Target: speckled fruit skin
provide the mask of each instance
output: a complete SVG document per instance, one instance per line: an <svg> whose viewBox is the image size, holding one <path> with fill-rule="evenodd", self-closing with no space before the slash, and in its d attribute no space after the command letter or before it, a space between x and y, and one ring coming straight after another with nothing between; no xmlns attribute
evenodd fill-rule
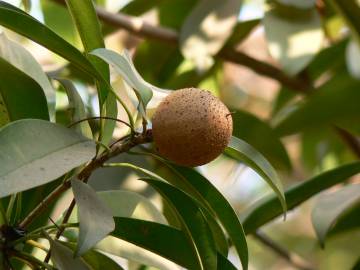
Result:
<svg viewBox="0 0 360 270"><path fill-rule="evenodd" d="M202 90L195 88L186 88L175 91L166 97L159 105L152 119L153 136L157 151L163 156L172 161L180 165L191 167L199 166L208 163L220 155L228 144L232 134L233 124L231 114L225 105L208 91Z"/></svg>

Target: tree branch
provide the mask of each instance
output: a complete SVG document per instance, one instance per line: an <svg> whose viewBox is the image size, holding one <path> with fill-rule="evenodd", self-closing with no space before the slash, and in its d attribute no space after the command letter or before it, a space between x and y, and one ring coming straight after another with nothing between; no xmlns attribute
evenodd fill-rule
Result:
<svg viewBox="0 0 360 270"><path fill-rule="evenodd" d="M94 170L102 166L102 164L111 158L120 154L128 151L135 146L151 142L152 140L152 130L147 130L146 134L139 134L131 138L127 141L114 148L109 152L105 152L97 158L92 160L77 176L78 179L82 181L89 178ZM71 187L70 181L65 181L49 194L41 203L36 206L24 220L20 222L19 227L24 228L31 224L34 219L40 215L48 206L51 203L61 195L65 191Z"/></svg>
<svg viewBox="0 0 360 270"><path fill-rule="evenodd" d="M109 12L102 8L97 6L95 9L100 20L111 26L118 28L124 29L137 36L143 38L152 39L176 46L179 46L179 35L175 30L168 28L159 26L155 26L146 22L142 18L127 15L120 12L116 13L116 14ZM311 86L305 81L297 77L291 77L286 74L280 69L270 64L263 62L251 57L250 56L231 47L224 47L218 54L219 57L227 61L248 67L257 73L278 81L282 84L301 93L311 90ZM62 5L65 5L64 0L51 0Z"/></svg>

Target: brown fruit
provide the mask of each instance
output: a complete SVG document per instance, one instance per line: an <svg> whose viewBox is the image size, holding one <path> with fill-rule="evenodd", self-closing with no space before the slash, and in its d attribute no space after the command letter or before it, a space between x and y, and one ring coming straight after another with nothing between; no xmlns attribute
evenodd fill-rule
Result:
<svg viewBox="0 0 360 270"><path fill-rule="evenodd" d="M158 107L152 119L153 135L154 140L157 150L161 155L178 164L186 166L193 167L205 164L211 161L221 154L229 142L232 134L232 117L227 108L219 99L215 97L208 91L201 90L196 88L187 88L175 91L166 97Z"/></svg>

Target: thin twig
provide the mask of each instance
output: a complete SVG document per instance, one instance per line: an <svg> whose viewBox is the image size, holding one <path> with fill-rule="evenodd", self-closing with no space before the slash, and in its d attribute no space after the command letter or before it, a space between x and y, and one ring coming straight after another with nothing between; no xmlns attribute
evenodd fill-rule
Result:
<svg viewBox="0 0 360 270"><path fill-rule="evenodd" d="M295 267L302 270L314 270L315 268L310 265L300 257L296 254L292 253L284 248L280 246L274 241L261 231L258 230L254 233L254 237L259 240L263 244L271 249L290 264Z"/></svg>
<svg viewBox="0 0 360 270"><path fill-rule="evenodd" d="M98 116L100 117L90 117L82 119L79 120L72 123L68 125L68 129L69 128L82 122L90 120L95 120L102 119L113 120L123 124L127 126L132 130L132 128L130 124L125 121L116 118L103 116Z"/></svg>

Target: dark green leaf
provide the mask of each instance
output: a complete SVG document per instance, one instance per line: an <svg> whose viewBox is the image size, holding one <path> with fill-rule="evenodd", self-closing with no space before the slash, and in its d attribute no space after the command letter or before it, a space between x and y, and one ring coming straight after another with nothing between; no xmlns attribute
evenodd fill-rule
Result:
<svg viewBox="0 0 360 270"><path fill-rule="evenodd" d="M121 11L122 12L123 12L130 15L137 16L141 15L146 12L155 7L160 3L163 1L161 0L133 0L122 8Z"/></svg>
<svg viewBox="0 0 360 270"><path fill-rule="evenodd" d="M272 164L279 169L283 169L287 170L291 169L291 163L285 148L279 138L271 127L266 123L262 121L255 116L251 114L244 111L237 111L232 115L233 121L233 136L241 139L245 141L251 145L264 155L269 161Z"/></svg>
<svg viewBox="0 0 360 270"><path fill-rule="evenodd" d="M28 119L13 122L0 129L0 161L1 165L0 176L0 197L32 188L49 182L59 177L73 168L79 166L93 158L95 154L95 143L73 131L62 126L41 120Z"/></svg>
<svg viewBox="0 0 360 270"><path fill-rule="evenodd" d="M357 121L360 117L360 107L358 103L360 99L360 91L357 91L360 84L360 82L350 77L346 72L338 73L319 88L317 90L307 101L301 104L285 118L278 123L275 128L276 132L282 136L289 135L307 129L318 129L322 126L325 126L348 120L352 120Z"/></svg>
<svg viewBox="0 0 360 270"><path fill-rule="evenodd" d="M93 2L90 0L77 1L79 0L66 0L67 5L70 12L76 25L86 52L88 54L92 51L99 48L104 48L105 44L103 38L98 19ZM88 55L89 60L97 69L105 80L107 82L100 81L96 84L97 88L99 100L100 115L115 118L117 117L117 110L116 99L114 95L109 93L112 92L111 87L109 84L110 78L109 68L107 64L100 59L91 55ZM115 127L115 122L111 120L103 120L101 128L100 137L103 144L107 145L110 141Z"/></svg>
<svg viewBox="0 0 360 270"><path fill-rule="evenodd" d="M75 255L78 256L82 255L111 232L116 227L113 219L112 212L106 205L97 195L95 191L88 185L78 180L72 180L71 182L72 188L78 209L78 220L80 223L80 233Z"/></svg>
<svg viewBox="0 0 360 270"><path fill-rule="evenodd" d="M360 202L360 184L348 185L339 190L335 192L330 193L321 195L313 209L312 214L312 222L316 232L318 238L320 242L323 246L326 238L330 230L341 217L344 213L353 207Z"/></svg>
<svg viewBox="0 0 360 270"><path fill-rule="evenodd" d="M2 58L0 56L0 68L1 72L0 79L0 120L2 119L0 126L2 126L8 122L26 118L42 119L47 120L49 119L49 114L45 95L39 84L30 77L18 69Z"/></svg>
<svg viewBox="0 0 360 270"><path fill-rule="evenodd" d="M228 147L226 148L225 153L237 160L244 163L251 168L263 178L269 185L273 189L281 203L284 213L284 218L286 211L287 207L282 184L279 177L277 173L270 163L263 157L263 155L250 145L243 141L233 136L232 139Z"/></svg>
<svg viewBox="0 0 360 270"><path fill-rule="evenodd" d="M71 117L72 122L76 122L87 118L86 110L82 100L73 83L70 80L58 78L57 79L61 84L64 88L67 94L69 103L68 110L70 111ZM92 131L88 122L87 121L83 121L83 122L76 124L74 127L77 131L86 137L90 138L94 137L92 135Z"/></svg>
<svg viewBox="0 0 360 270"><path fill-rule="evenodd" d="M360 171L360 162L356 162L347 164L320 174L306 181L286 190L285 195L288 207L288 209L292 209L313 196L328 188L345 181L350 177L359 173ZM244 229L247 234L255 232L260 227L278 216L282 213L282 208L280 203L274 195L271 195L258 202L244 213L241 218Z"/></svg>
<svg viewBox="0 0 360 270"><path fill-rule="evenodd" d="M135 219L120 217L115 217L116 228L113 232L112 235L119 238L151 251L172 261L188 269L198 269L198 261L197 254L192 251L193 249L183 232L177 229L157 223Z"/></svg>
<svg viewBox="0 0 360 270"><path fill-rule="evenodd" d="M200 264L197 269L217 269L217 258L215 244L211 234L210 229L202 212L194 200L183 192L172 186L164 182L147 178L149 179L143 179L159 192L169 203L177 214L182 223L183 229L186 233L188 240L193 246L193 251L199 256Z"/></svg>
<svg viewBox="0 0 360 270"><path fill-rule="evenodd" d="M53 119L55 112L55 91L53 88L39 63L37 62L30 52L29 52L22 46L8 39L4 33L0 33L0 56L6 61L30 77L40 85L47 99L49 110Z"/></svg>
<svg viewBox="0 0 360 270"><path fill-rule="evenodd" d="M168 165L173 167L176 171L182 175L184 181L188 182L191 185L198 191L205 200L209 206L208 207L215 212L219 220L228 233L229 236L239 255L244 270L247 269L248 263L248 253L246 240L244 232L241 224L235 212L229 203L223 195L213 186L209 180L195 170L190 168L173 165Z"/></svg>
<svg viewBox="0 0 360 270"><path fill-rule="evenodd" d="M238 22L235 27L232 34L229 38L225 45L227 47L233 47L237 45L248 37L249 34L259 25L260 21L259 19L255 19L246 21L240 22Z"/></svg>

